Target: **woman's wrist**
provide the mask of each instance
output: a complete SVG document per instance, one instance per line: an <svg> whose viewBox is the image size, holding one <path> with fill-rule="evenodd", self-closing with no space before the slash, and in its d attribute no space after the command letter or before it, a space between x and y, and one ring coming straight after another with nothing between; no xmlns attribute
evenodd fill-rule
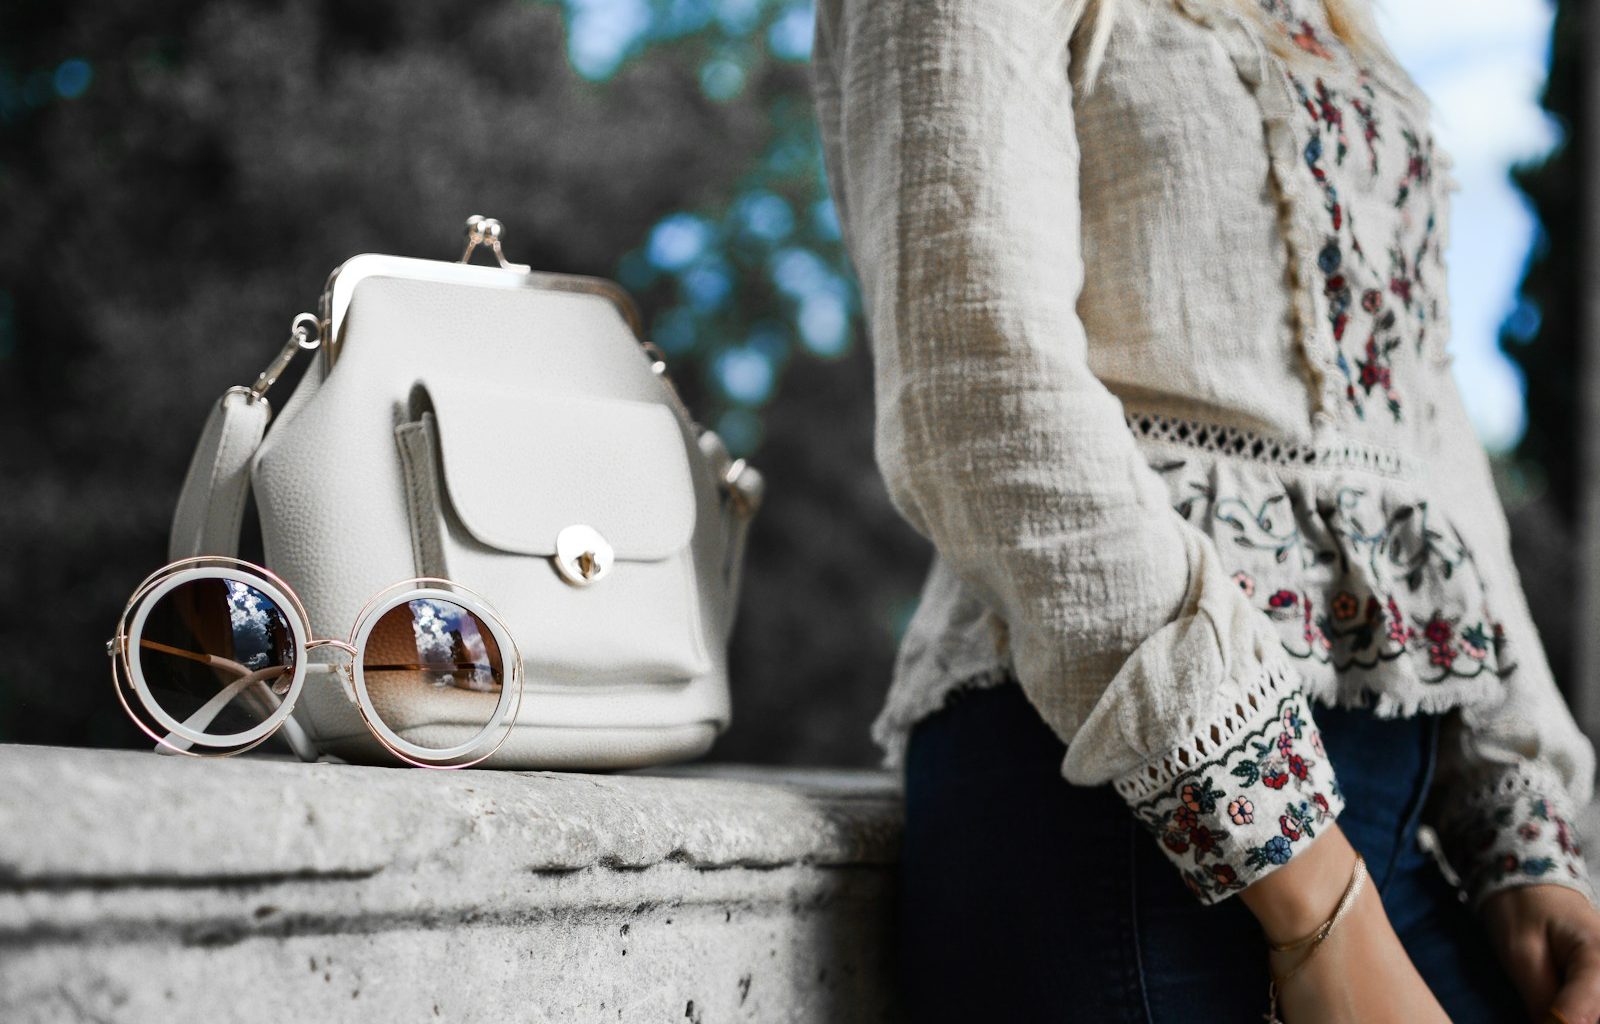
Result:
<svg viewBox="0 0 1600 1024"><path fill-rule="evenodd" d="M1279 943L1300 938L1326 921L1349 885L1357 853L1336 823L1331 825L1287 863L1263 876L1242 890L1238 896L1259 921L1269 941Z"/></svg>

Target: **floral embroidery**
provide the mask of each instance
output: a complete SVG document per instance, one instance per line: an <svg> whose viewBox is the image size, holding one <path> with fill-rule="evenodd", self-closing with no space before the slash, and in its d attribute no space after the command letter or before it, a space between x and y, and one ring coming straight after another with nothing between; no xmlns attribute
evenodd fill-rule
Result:
<svg viewBox="0 0 1600 1024"><path fill-rule="evenodd" d="M1440 827L1441 841L1470 892L1480 896L1509 885L1562 880L1587 888L1587 870L1574 827L1567 816L1559 812L1555 801L1539 792L1532 781L1514 777L1480 799L1456 801Z"/></svg>
<svg viewBox="0 0 1600 1024"><path fill-rule="evenodd" d="M1215 900L1247 885L1258 873L1289 861L1301 841L1309 839L1342 808L1342 797L1302 693L1284 695L1269 718L1219 756L1184 773L1163 792L1134 806L1135 813L1182 871L1187 886L1202 899Z"/></svg>
<svg viewBox="0 0 1600 1024"><path fill-rule="evenodd" d="M1443 290L1443 255L1437 229L1444 201L1434 185L1433 139L1400 105L1385 105L1367 69L1332 66L1312 76L1285 66L1281 69L1305 116L1301 153L1314 190L1323 199L1324 229L1315 256L1324 316L1334 340L1334 362L1343 379L1346 402L1357 417L1366 420L1373 409L1385 410L1393 423L1403 421L1407 402L1400 383L1412 370L1396 361L1402 349L1422 356L1431 324L1441 316L1438 292ZM1296 46L1324 57L1333 57L1310 23L1285 0L1261 0ZM1358 229L1356 221L1360 209L1393 209L1382 237ZM1365 149L1365 161L1349 160L1351 126L1358 127ZM1441 280L1433 282L1423 268L1438 266ZM1397 173L1385 178L1386 152Z"/></svg>
<svg viewBox="0 0 1600 1024"><path fill-rule="evenodd" d="M1402 128L1401 135L1406 144L1407 152L1406 170L1399 184L1394 204L1396 208L1404 207L1411 194L1413 184L1430 182L1432 178L1431 160L1425 150L1424 144L1415 132Z"/></svg>
<svg viewBox="0 0 1600 1024"><path fill-rule="evenodd" d="M1363 75L1362 86L1367 98L1356 96L1350 97L1350 104L1357 114L1362 127L1363 139L1366 145L1369 159L1369 173L1376 178L1379 171L1379 156L1375 143L1379 136L1376 117L1372 100L1376 97L1374 91Z"/></svg>
<svg viewBox="0 0 1600 1024"><path fill-rule="evenodd" d="M1324 59L1332 59L1333 55L1318 39L1315 28L1306 20L1297 16L1289 7L1285 0L1262 0L1262 7L1285 21L1285 28L1294 44L1301 49Z"/></svg>
<svg viewBox="0 0 1600 1024"><path fill-rule="evenodd" d="M1393 352L1402 342L1398 336L1389 336L1380 342L1378 334L1375 330L1369 335L1364 344L1363 357L1356 361L1357 372L1354 384L1347 386L1347 393L1353 393L1354 385L1359 385L1366 396L1370 396L1375 388L1380 389L1386 404L1397 421L1401 417L1400 398L1393 384L1391 357ZM1386 313L1384 319L1379 322L1379 329L1384 329L1393 324L1393 313Z"/></svg>
<svg viewBox="0 0 1600 1024"><path fill-rule="evenodd" d="M1275 621L1296 623L1303 646L1285 641L1285 651L1297 657L1335 663L1335 668L1366 667L1404 655L1408 649L1427 652L1427 663L1440 671L1423 679L1433 684L1450 677L1473 678L1489 670L1502 678L1517 667L1500 665L1506 642L1502 623L1477 620L1465 626L1435 610L1415 620L1420 626L1408 622L1391 594L1381 604L1376 596L1369 595L1364 604L1348 591L1340 591L1331 603L1331 617L1313 613L1314 600L1309 592L1279 588L1262 608ZM1337 643L1348 650L1349 658L1340 665L1333 649ZM1246 573L1236 574L1234 580L1253 589L1256 581ZM1369 649L1377 661L1362 663L1357 655ZM1488 665L1492 653L1496 665Z"/></svg>
<svg viewBox="0 0 1600 1024"><path fill-rule="evenodd" d="M1413 653L1423 682L1432 684L1490 674L1503 679L1515 670L1504 625L1487 614L1486 601L1477 602L1475 615L1428 605L1447 584L1468 580L1481 589L1470 548L1453 523L1437 521L1427 500L1374 510L1371 491L1354 484L1341 485L1330 499L1297 499L1285 488L1254 501L1237 494L1218 495L1209 480L1182 481L1179 477L1189 460L1174 458L1150 463L1178 493L1173 506L1180 515L1215 537L1220 549L1261 555L1282 571L1240 568L1231 576L1242 592L1278 626L1285 652L1301 660L1330 665L1336 670L1370 669ZM1326 579L1325 589L1317 587L1315 579Z"/></svg>

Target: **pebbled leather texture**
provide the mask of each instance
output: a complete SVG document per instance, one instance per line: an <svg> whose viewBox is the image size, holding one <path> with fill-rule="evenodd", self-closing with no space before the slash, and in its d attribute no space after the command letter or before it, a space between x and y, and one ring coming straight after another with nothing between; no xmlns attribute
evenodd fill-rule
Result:
<svg viewBox="0 0 1600 1024"><path fill-rule="evenodd" d="M267 563L301 594L318 637L348 637L366 600L395 581L430 572L426 527L411 511L437 503L438 544L450 578L482 594L510 624L523 652L527 687L513 734L486 766L589 768L634 766L697 756L730 720L725 653L737 590L736 559L744 531L697 446L696 432L613 305L595 295L375 277L358 284L345 317L337 363L306 375L259 447L252 470ZM386 759L333 676L317 676L294 712L323 748L357 761ZM561 581L545 554L568 519L590 522L613 544L618 558L607 576L582 589ZM429 730L426 709L401 731Z"/></svg>
<svg viewBox="0 0 1600 1024"><path fill-rule="evenodd" d="M444 436L439 458L418 470L443 474L444 486L424 480L414 487L413 525L441 537L442 560L488 599L513 628L531 681L592 685L619 680L665 682L691 679L709 670L706 636L694 587L695 567L689 545L696 520L694 485L673 413L664 405L623 400L552 397L531 403L514 391L430 385L413 394L414 403L427 394L436 406L418 422L436 424ZM583 588L567 583L552 565L556 534L573 523L594 527L614 547L616 561L605 576ZM545 439L574 437L572 444L548 444Z"/></svg>
<svg viewBox="0 0 1600 1024"><path fill-rule="evenodd" d="M610 542L619 559L660 560L682 551L692 535L697 513L688 459L672 410L664 403L564 395L542 395L533 400L524 390L430 374L418 388L431 400L438 427L445 484L452 508L474 540L507 551L545 556L554 554L557 533L570 524L586 522Z"/></svg>

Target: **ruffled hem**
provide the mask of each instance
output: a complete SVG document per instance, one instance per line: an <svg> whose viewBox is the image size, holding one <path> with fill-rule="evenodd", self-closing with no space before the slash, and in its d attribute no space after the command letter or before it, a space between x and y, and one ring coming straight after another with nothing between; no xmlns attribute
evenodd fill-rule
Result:
<svg viewBox="0 0 1600 1024"><path fill-rule="evenodd" d="M1142 436L1149 464L1166 484L1173 509L1213 541L1228 571L1250 601L1274 627L1285 654L1297 668L1305 691L1323 704L1368 707L1386 717L1438 712L1500 699L1518 661L1517 637L1509 636L1467 539L1452 520L1451 509L1417 493L1414 484L1360 470L1323 466L1313 470L1229 456Z"/></svg>
<svg viewBox="0 0 1600 1024"><path fill-rule="evenodd" d="M884 753L880 765L886 769L897 769L902 766L910 732L917 722L941 709L953 694L963 690L986 688L1004 683L1012 677L1012 667L1008 659L996 659L992 663L947 673L936 685L896 686L892 688L890 697L871 726L871 736Z"/></svg>
<svg viewBox="0 0 1600 1024"><path fill-rule="evenodd" d="M1127 415L1148 463L1165 485L1174 511L1210 538L1235 583L1270 624L1303 692L1319 705L1368 708L1382 718L1496 704L1506 696L1507 677L1518 670L1523 646L1537 643L1506 624L1522 621L1498 611L1469 542L1444 499L1427 497L1383 456L1345 446L1331 452L1278 442L1255 444L1248 432L1131 409ZM901 766L909 731L921 718L938 710L954 689L996 685L1013 672L1004 645L974 623L942 634L929 649L903 653L887 701L871 728L888 768Z"/></svg>

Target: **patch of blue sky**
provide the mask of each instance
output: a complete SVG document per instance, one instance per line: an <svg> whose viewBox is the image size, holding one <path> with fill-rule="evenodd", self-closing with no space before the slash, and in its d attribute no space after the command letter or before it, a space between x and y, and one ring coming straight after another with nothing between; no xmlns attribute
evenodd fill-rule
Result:
<svg viewBox="0 0 1600 1024"><path fill-rule="evenodd" d="M848 348L850 339L848 306L840 295L821 290L801 300L797 317L798 330L803 343L808 350L821 357L830 358L842 355Z"/></svg>
<svg viewBox="0 0 1600 1024"><path fill-rule="evenodd" d="M814 7L809 3L795 3L787 6L770 25L767 34L767 42L770 52L779 59L793 61L804 61L809 59L813 47L814 27Z"/></svg>
<svg viewBox="0 0 1600 1024"><path fill-rule="evenodd" d="M745 36L752 32L758 25L764 9L767 5L761 0L715 0L715 17L725 33L732 36Z"/></svg>
<svg viewBox="0 0 1600 1024"><path fill-rule="evenodd" d="M656 268L669 271L679 271L691 265L706 253L714 237L714 227L704 218L688 212L678 212L663 218L652 230L646 246L647 257Z"/></svg>
<svg viewBox="0 0 1600 1024"><path fill-rule="evenodd" d="M795 225L795 215L792 207L787 200L773 192L764 189L750 191L741 196L735 203L733 213L742 231L756 238L769 243L781 242L793 232Z"/></svg>
<svg viewBox="0 0 1600 1024"><path fill-rule="evenodd" d="M1407 0L1377 8L1380 27L1401 61L1433 102L1435 140L1454 160L1452 174L1462 187L1452 196L1450 242L1447 252L1453 367L1470 417L1487 448L1500 451L1514 445L1526 427L1525 386L1517 369L1497 347L1499 328L1516 309L1515 291L1537 230L1533 215L1506 175L1512 163L1545 153L1560 141L1560 129L1537 105L1547 71L1552 8L1542 0Z"/></svg>
<svg viewBox="0 0 1600 1024"><path fill-rule="evenodd" d="M819 236L829 241L839 241L841 237L841 230L836 208L831 198L825 198L815 202L811 208L811 219L813 228Z"/></svg>
<svg viewBox="0 0 1600 1024"><path fill-rule="evenodd" d="M744 39L753 35L776 4L769 0L562 0L566 10L569 59L580 74L595 81L610 77L629 58L651 42L689 36L715 26L728 39ZM778 59L803 61L809 58L812 42L814 8L808 1L786 4L768 26L767 47ZM712 98L729 99L742 87L744 69L739 67L740 81L734 83L732 69L722 65L702 70L702 86Z"/></svg>
<svg viewBox="0 0 1600 1024"><path fill-rule="evenodd" d="M726 349L717 355L713 364L713 372L724 393L732 400L746 406L759 406L771 396L776 379L776 368L772 359L765 353L753 347L746 345Z"/></svg>
<svg viewBox="0 0 1600 1024"><path fill-rule="evenodd" d="M613 75L627 57L649 37L656 24L656 16L648 0L566 0L568 55L574 69L590 80L604 79Z"/></svg>
<svg viewBox="0 0 1600 1024"><path fill-rule="evenodd" d="M716 14L716 4L707 0L656 0L656 17L652 35L669 38L689 34L703 30L711 24Z"/></svg>
<svg viewBox="0 0 1600 1024"><path fill-rule="evenodd" d="M705 258L683 271L679 277L680 290L683 300L700 313L714 312L723 308L731 297L733 286L733 273L722 258L713 256Z"/></svg>
<svg viewBox="0 0 1600 1024"><path fill-rule="evenodd" d="M819 291L837 289L843 286L837 274L823 259L809 249L791 246L780 249L773 254L769 261L768 272L775 286L783 293L791 298L799 300Z"/></svg>

